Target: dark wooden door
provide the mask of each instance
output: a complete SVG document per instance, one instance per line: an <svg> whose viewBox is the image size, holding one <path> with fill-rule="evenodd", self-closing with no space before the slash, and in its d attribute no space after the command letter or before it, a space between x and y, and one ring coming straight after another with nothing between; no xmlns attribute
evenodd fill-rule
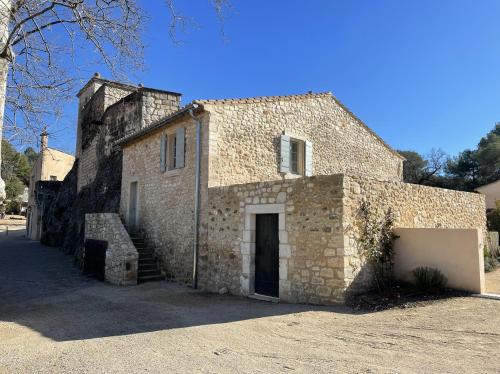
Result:
<svg viewBox="0 0 500 374"><path fill-rule="evenodd" d="M129 214L128 225L130 230L133 231L136 229L137 223L137 201L138 187L138 183L133 181L130 185L129 207Z"/></svg>
<svg viewBox="0 0 500 374"><path fill-rule="evenodd" d="M279 218L278 214L258 214L256 217L256 236L255 273L255 293L275 297L279 297L279 243L278 228Z"/></svg>

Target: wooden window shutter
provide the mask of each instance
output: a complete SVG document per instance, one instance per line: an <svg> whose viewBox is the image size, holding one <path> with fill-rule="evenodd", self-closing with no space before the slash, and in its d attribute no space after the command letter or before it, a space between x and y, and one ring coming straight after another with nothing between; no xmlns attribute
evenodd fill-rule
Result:
<svg viewBox="0 0 500 374"><path fill-rule="evenodd" d="M305 176L312 176L313 174L313 147L312 142L309 141L305 141Z"/></svg>
<svg viewBox="0 0 500 374"><path fill-rule="evenodd" d="M166 147L167 139L166 134L162 133L160 140L160 171L162 172L166 171Z"/></svg>
<svg viewBox="0 0 500 374"><path fill-rule="evenodd" d="M185 127L181 127L176 130L176 163L175 168L180 168L184 167L185 159Z"/></svg>
<svg viewBox="0 0 500 374"><path fill-rule="evenodd" d="M290 138L288 135L284 134L282 136L281 134L280 153L281 162L280 165L280 172L282 172L286 173L290 172Z"/></svg>

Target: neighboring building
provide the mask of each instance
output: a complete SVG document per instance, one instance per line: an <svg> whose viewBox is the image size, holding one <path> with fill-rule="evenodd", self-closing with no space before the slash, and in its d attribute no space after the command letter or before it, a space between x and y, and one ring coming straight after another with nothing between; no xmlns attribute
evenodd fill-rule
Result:
<svg viewBox="0 0 500 374"><path fill-rule="evenodd" d="M487 210L496 208L497 204L500 203L500 180L496 181L477 188L474 190L476 191L484 195L485 195L486 205Z"/></svg>
<svg viewBox="0 0 500 374"><path fill-rule="evenodd" d="M79 101L76 150L76 159L79 160L77 177L78 181L77 189L78 193L85 187L91 186L95 181L102 182L101 174L106 164L106 158L113 154L113 142L128 134L141 129L179 109L181 95L174 92L165 91L139 86L130 85L103 79L96 73L80 91L77 96Z"/></svg>
<svg viewBox="0 0 500 374"><path fill-rule="evenodd" d="M43 210L40 204L45 200L42 195L38 196L41 192L37 189L40 181L62 182L72 167L75 160L74 156L53 148L48 147L48 135L45 131L41 135L41 146L40 153L31 170L29 185L27 215L27 237L33 240L40 240L42 225L42 217L41 213Z"/></svg>
<svg viewBox="0 0 500 374"><path fill-rule="evenodd" d="M21 214L26 216L29 200L29 188L27 187L26 186L23 192L23 193L18 196L18 201L20 201L21 205Z"/></svg>
<svg viewBox="0 0 500 374"><path fill-rule="evenodd" d="M396 212L396 226L412 228L464 228L485 230L484 199L478 195L402 183L402 164L404 159L329 93L227 100L199 100L115 142L124 149L121 188L121 213L129 230L143 232L148 242L153 246L167 276L181 282L193 282L205 290L247 295L262 294L290 302L327 303L342 303L348 294L363 291L369 287L371 276L359 246L360 231L359 208L364 201L370 201L379 217L390 207ZM137 254L130 250L129 260L109 261L116 268L134 269ZM90 238L98 239L99 226L107 219L116 227L116 219L102 217L92 219Z"/></svg>

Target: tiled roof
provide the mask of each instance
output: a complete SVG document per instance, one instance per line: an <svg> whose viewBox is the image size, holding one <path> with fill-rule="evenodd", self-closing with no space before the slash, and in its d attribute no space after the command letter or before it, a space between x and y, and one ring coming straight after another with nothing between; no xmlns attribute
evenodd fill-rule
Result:
<svg viewBox="0 0 500 374"><path fill-rule="evenodd" d="M193 109L194 107L192 103L190 103L182 108L159 120L150 124L150 125L139 130L135 132L129 134L119 139L114 142L115 145L122 145L126 144L147 134L155 130L160 128L183 115L189 111L189 109Z"/></svg>
<svg viewBox="0 0 500 374"><path fill-rule="evenodd" d="M111 80L105 79L100 77L94 76L80 89L76 96L80 96L81 94L92 82L97 81L104 85L121 88L132 91L136 90L141 89L145 91L151 91L156 92L165 93L177 96L182 96L182 94L177 92L169 91L162 90L154 88L137 86L129 84Z"/></svg>
<svg viewBox="0 0 500 374"><path fill-rule="evenodd" d="M270 102L287 100L289 101L306 99L320 97L331 97L333 93L329 92L319 93L311 93L293 95L281 96L267 96L244 98L220 99L214 99L194 100L193 102L201 105L208 104L231 104L246 103L251 104L253 103Z"/></svg>

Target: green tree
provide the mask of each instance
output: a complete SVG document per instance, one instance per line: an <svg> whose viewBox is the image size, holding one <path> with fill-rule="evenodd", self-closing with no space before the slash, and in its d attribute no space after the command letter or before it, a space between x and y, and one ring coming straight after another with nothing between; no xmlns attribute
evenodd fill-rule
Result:
<svg viewBox="0 0 500 374"><path fill-rule="evenodd" d="M6 140L2 140L2 149L1 149L3 161L1 167L1 173L3 178L7 181L12 178L16 178L20 180L27 185L29 181L30 172L31 168L29 164L28 159L24 154L20 153Z"/></svg>
<svg viewBox="0 0 500 374"><path fill-rule="evenodd" d="M17 197L21 194L22 194L26 186L23 183L23 182L16 177L9 179L7 179L6 184L6 198L9 200L17 200Z"/></svg>
<svg viewBox="0 0 500 374"><path fill-rule="evenodd" d="M39 154L31 147L29 147L25 149L24 154L27 158L30 168L32 168L37 159Z"/></svg>
<svg viewBox="0 0 500 374"><path fill-rule="evenodd" d="M455 189L471 191L475 188L481 185L481 179L479 173L479 164L476 150L467 149L459 154L459 155L449 160L446 166L446 173Z"/></svg>
<svg viewBox="0 0 500 374"><path fill-rule="evenodd" d="M6 197L8 199L16 199L19 195L23 193L24 189L29 183L30 169L31 169L27 156L18 152L7 140L2 140L2 145L1 152L3 161L1 165L1 174L6 183L5 187Z"/></svg>
<svg viewBox="0 0 500 374"><path fill-rule="evenodd" d="M406 159L403 165L403 180L408 183L421 184L435 186L440 183L440 176L444 169L446 164L447 158L446 154L441 150L432 149L429 154L424 157L415 151L397 151Z"/></svg>
<svg viewBox="0 0 500 374"><path fill-rule="evenodd" d="M500 123L496 123L495 127L484 137L479 142L476 156L478 164L478 173L481 180L481 184L486 184L500 179Z"/></svg>

